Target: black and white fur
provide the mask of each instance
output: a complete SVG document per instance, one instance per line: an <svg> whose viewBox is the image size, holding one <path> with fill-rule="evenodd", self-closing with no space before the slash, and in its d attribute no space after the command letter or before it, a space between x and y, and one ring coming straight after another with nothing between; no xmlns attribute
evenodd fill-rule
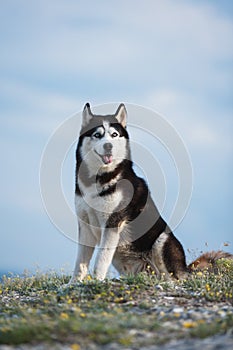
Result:
<svg viewBox="0 0 233 350"><path fill-rule="evenodd" d="M71 283L84 279L88 272L89 264L96 246L97 252L94 267L94 276L99 279L104 279L111 264L117 269L120 274L134 274L144 271L148 271L148 266L159 276L182 278L191 270L191 266L187 266L183 248L159 213L152 199L146 182L135 174L131 157L128 133L126 129L127 119L127 114L125 106L121 104L114 115L96 115L91 112L90 105L86 104L83 111L82 125L76 153L76 178L75 201L79 227L78 254L75 268Z"/></svg>

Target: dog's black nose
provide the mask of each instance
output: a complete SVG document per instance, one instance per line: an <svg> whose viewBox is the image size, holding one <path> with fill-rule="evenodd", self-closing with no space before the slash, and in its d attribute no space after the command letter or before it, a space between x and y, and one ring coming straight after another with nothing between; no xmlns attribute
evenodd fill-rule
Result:
<svg viewBox="0 0 233 350"><path fill-rule="evenodd" d="M112 149L113 145L110 143L105 143L103 146L104 150L108 152L110 152Z"/></svg>

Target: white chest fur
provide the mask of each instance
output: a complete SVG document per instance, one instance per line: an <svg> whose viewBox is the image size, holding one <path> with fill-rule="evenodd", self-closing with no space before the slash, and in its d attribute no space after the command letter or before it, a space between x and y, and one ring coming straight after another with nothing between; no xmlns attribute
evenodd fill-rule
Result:
<svg viewBox="0 0 233 350"><path fill-rule="evenodd" d="M76 196L75 203L76 207L77 215L81 218L88 215L90 225L96 223L97 219L100 227L104 228L109 217L113 212L118 211L122 204L124 200L122 191L117 187L113 193L102 196L98 195L102 191L106 191L109 187L114 185L117 181L113 181L104 186L101 186L95 183L87 187L79 180L79 185L82 195L83 196Z"/></svg>

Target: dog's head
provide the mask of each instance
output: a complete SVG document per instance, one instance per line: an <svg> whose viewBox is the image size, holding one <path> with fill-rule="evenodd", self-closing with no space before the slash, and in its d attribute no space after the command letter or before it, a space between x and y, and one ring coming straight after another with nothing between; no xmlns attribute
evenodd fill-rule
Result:
<svg viewBox="0 0 233 350"><path fill-rule="evenodd" d="M129 159L128 141L129 137L126 130L127 114L124 104L120 104L115 114L111 115L97 115L93 114L88 103L84 107L82 119L82 126L80 134L81 146L81 150L80 148L82 158L85 162L92 173L96 173L96 171L111 171L125 159Z"/></svg>

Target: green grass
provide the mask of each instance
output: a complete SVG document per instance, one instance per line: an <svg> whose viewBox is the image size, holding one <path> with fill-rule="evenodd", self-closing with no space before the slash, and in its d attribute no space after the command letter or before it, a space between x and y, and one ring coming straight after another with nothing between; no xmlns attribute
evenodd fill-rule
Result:
<svg viewBox="0 0 233 350"><path fill-rule="evenodd" d="M53 273L47 274L40 274L30 277L5 277L0 285L0 344L49 343L60 342L72 345L84 347L91 343L102 345L114 342L123 347L131 345L139 349L141 342L144 346L152 344L161 344L175 338L192 337L202 338L219 333L223 333L233 327L233 315L227 311L223 314L216 313L212 319L186 320L183 314L167 312L167 310L180 305L182 298L182 305L185 315L190 307L190 303L198 299L203 309L207 303L226 305L228 306L232 303L233 263L225 260L219 263L219 274L215 275L207 272L194 274L189 280L174 283L158 280L152 275L140 274L135 277L129 276L116 280L106 280L102 282L90 278L71 287L64 287L70 278Z"/></svg>
<svg viewBox="0 0 233 350"><path fill-rule="evenodd" d="M202 272L198 272L194 274L187 280L182 283L183 287L187 290L192 291L194 296L200 296L204 297L207 301L228 301L233 303L233 260L227 259L222 259L217 262L218 274L209 273L208 270Z"/></svg>

